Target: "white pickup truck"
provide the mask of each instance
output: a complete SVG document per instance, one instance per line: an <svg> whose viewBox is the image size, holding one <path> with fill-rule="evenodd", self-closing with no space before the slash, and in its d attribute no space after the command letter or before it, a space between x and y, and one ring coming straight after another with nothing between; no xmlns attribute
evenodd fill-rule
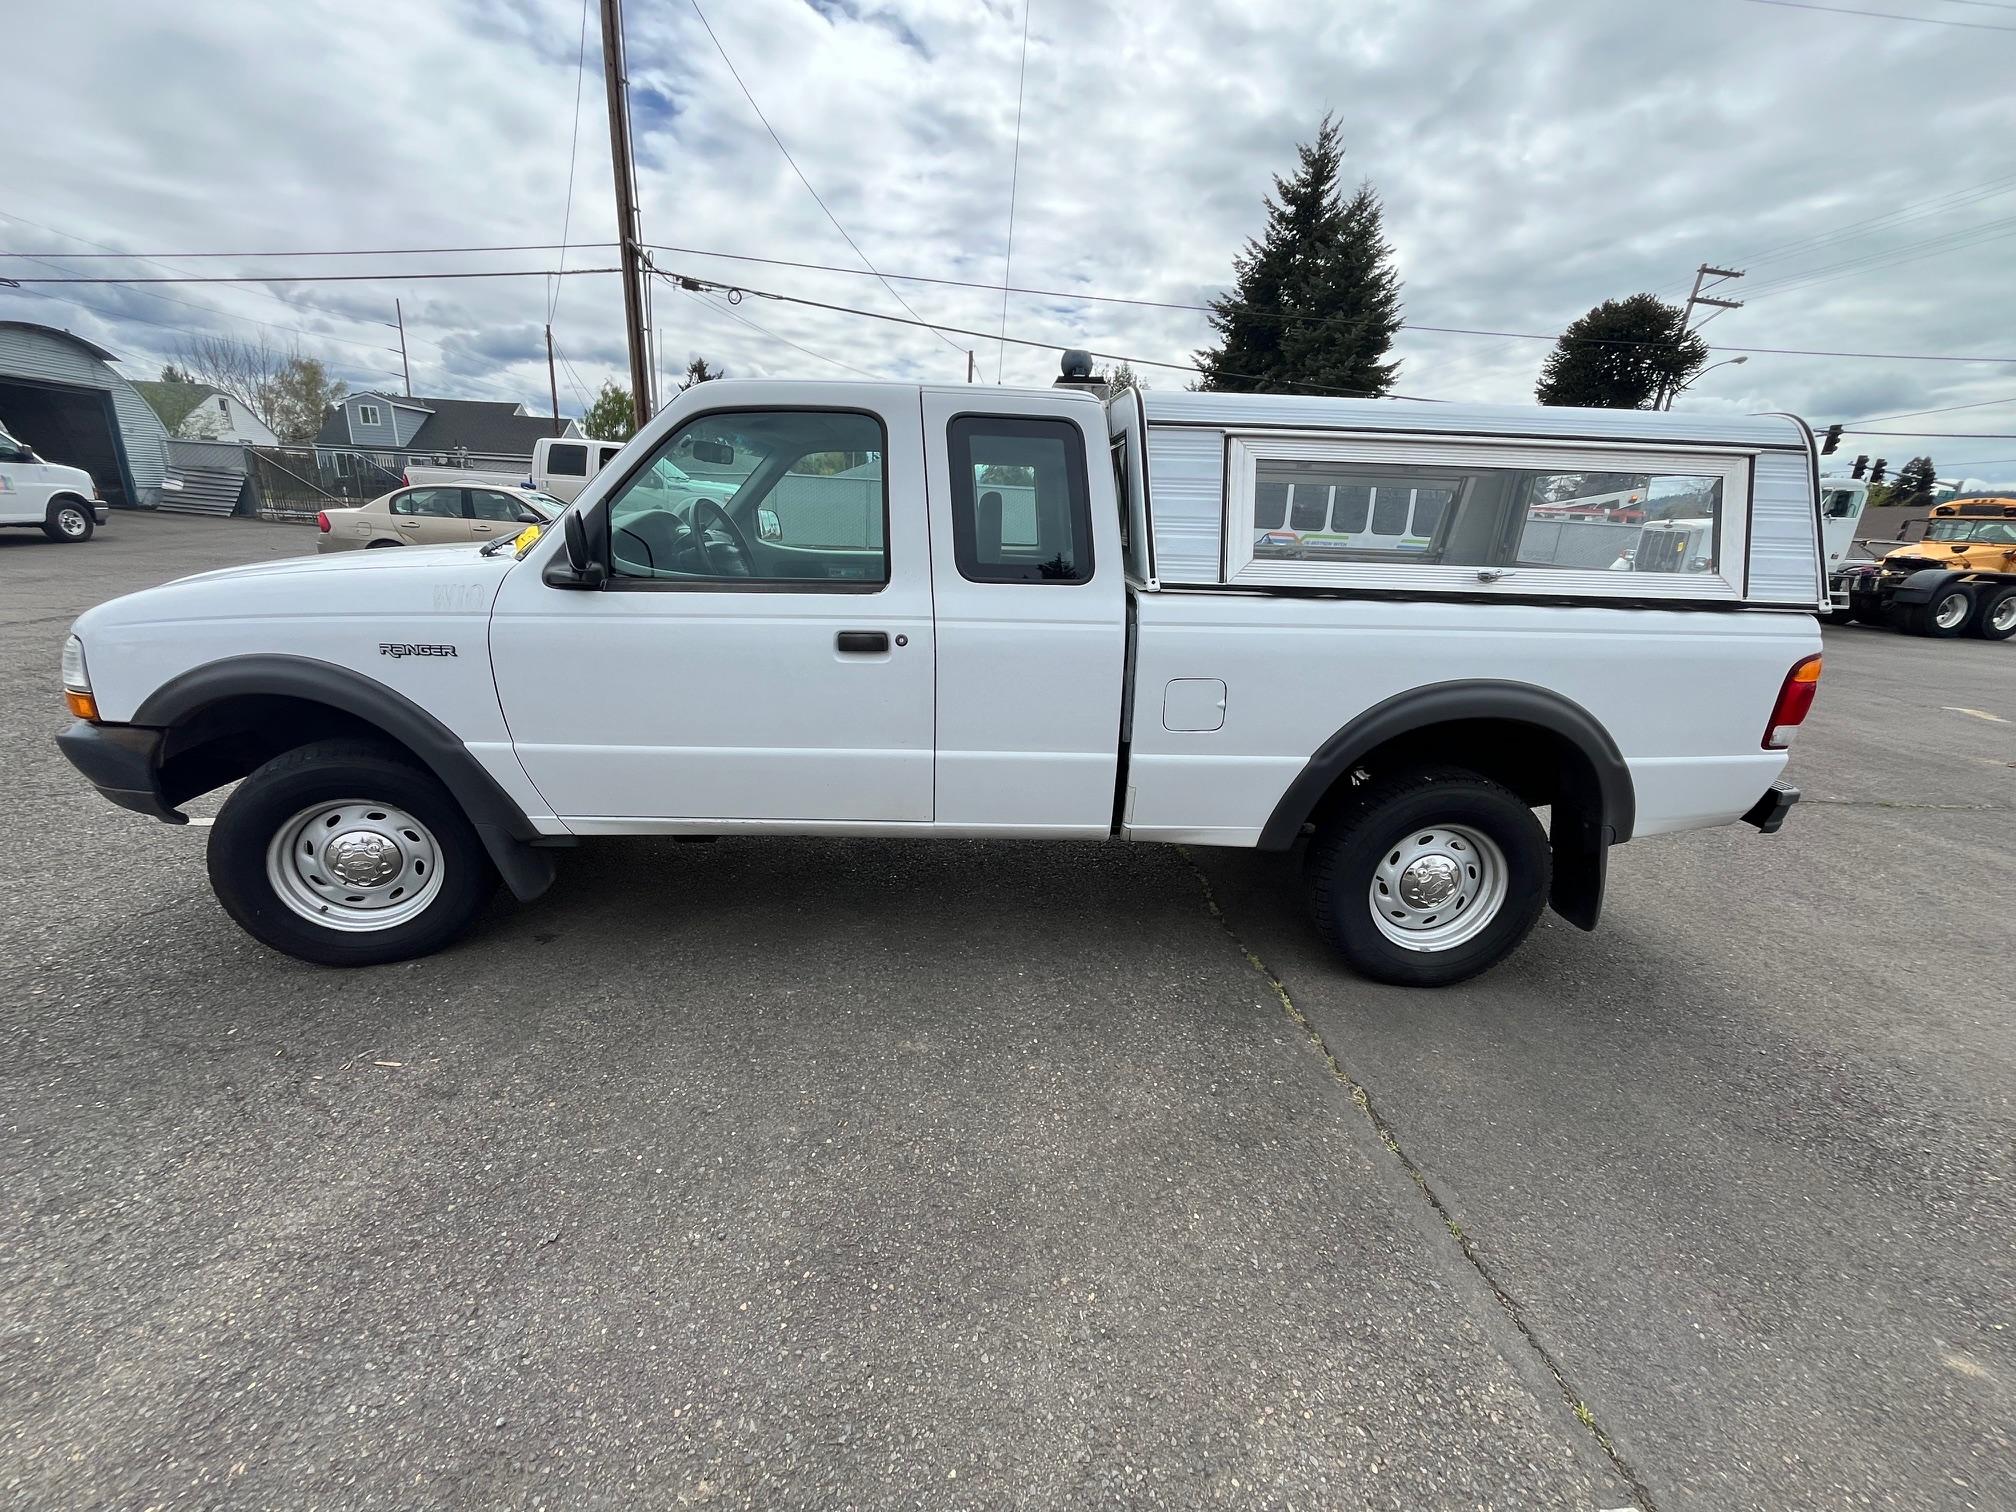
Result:
<svg viewBox="0 0 2016 1512"><path fill-rule="evenodd" d="M209 876L231 916L269 946L318 963L380 963L440 948L468 924L499 878L522 900L550 884L556 849L596 836L838 835L1116 839L1289 850L1304 841L1316 927L1355 970L1389 982L1435 986L1476 974L1517 947L1547 904L1584 930L1596 926L1610 845L1740 819L1774 831L1798 794L1778 781L1817 681L1822 573L1813 439L1798 420L1191 393L1102 397L1087 391L723 380L684 394L591 481L557 527L527 545L308 556L201 574L101 605L77 620L62 662L73 722L58 744L110 801L175 823L191 797L236 781L209 837ZM1562 518L1559 504L1629 486L1697 538L1658 570L1611 570L1641 526ZM730 483L718 498L665 484L661 461Z"/></svg>

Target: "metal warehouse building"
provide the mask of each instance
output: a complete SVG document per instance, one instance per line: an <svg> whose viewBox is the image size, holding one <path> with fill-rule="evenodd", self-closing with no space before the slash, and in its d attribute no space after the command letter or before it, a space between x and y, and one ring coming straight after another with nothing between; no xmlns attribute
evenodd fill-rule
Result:
<svg viewBox="0 0 2016 1512"><path fill-rule="evenodd" d="M119 359L93 342L66 331L26 322L0 321L0 425L49 461L84 468L94 477L103 498L116 507L155 507L164 477L167 430L137 391L110 365Z"/></svg>

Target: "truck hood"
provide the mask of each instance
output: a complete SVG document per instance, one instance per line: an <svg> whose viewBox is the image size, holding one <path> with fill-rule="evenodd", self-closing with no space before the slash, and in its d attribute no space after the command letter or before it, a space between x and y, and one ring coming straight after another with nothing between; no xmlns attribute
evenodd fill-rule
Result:
<svg viewBox="0 0 2016 1512"><path fill-rule="evenodd" d="M164 586L252 579L286 575L306 576L331 573L421 571L448 568L503 569L514 561L512 554L501 551L491 558L480 557L481 543L427 547L401 547L396 550L356 550L267 561L206 571L171 580Z"/></svg>

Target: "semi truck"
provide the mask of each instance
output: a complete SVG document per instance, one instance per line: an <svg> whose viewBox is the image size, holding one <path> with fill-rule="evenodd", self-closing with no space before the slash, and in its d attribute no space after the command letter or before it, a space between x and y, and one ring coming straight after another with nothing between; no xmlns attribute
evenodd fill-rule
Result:
<svg viewBox="0 0 2016 1512"><path fill-rule="evenodd" d="M1831 617L1893 627L1912 634L1944 638L1965 634L1999 642L2016 636L2016 497L1973 497L1934 505L1921 540L1893 548L1876 560L1839 563L1830 574Z"/></svg>

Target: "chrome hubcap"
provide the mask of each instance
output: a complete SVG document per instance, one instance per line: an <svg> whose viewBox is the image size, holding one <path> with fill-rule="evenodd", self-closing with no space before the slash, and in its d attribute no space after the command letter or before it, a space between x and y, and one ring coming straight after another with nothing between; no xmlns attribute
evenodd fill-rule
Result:
<svg viewBox="0 0 2016 1512"><path fill-rule="evenodd" d="M1936 622L1941 629L1950 629L1963 622L1971 605L1966 595L1955 593L1942 600L1936 612Z"/></svg>
<svg viewBox="0 0 2016 1512"><path fill-rule="evenodd" d="M1990 627L1997 632L2010 630L2016 623L2016 594L2003 598L1994 608L1990 618Z"/></svg>
<svg viewBox="0 0 2016 1512"><path fill-rule="evenodd" d="M429 830L410 814L394 806L358 800L318 803L300 811L279 828L267 850L267 875L275 894L291 911L323 927L349 932L369 932L397 927L422 913L440 892L442 876L439 846Z"/></svg>
<svg viewBox="0 0 2016 1512"><path fill-rule="evenodd" d="M85 517L82 512L74 508L65 508L59 511L57 518L58 528L63 534L74 537L83 535L86 525Z"/></svg>
<svg viewBox="0 0 2016 1512"><path fill-rule="evenodd" d="M1431 825L1412 831L1391 847L1376 867L1367 898L1371 916L1384 937L1408 949L1431 952L1453 949L1472 939L1494 919L1507 897L1509 868L1498 845L1482 832L1462 825Z"/></svg>

